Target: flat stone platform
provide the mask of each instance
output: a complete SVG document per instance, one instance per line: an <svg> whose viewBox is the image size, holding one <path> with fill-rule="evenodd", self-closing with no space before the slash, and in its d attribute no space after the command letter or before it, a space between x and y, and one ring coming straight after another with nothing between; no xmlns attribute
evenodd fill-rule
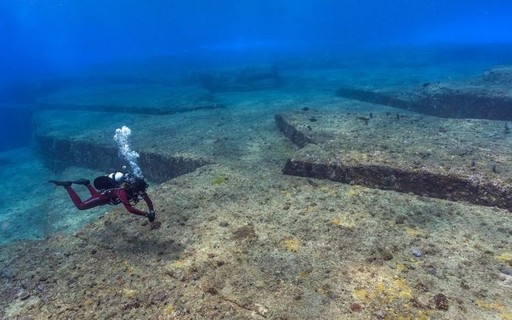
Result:
<svg viewBox="0 0 512 320"><path fill-rule="evenodd" d="M162 115L172 114L204 109L224 108L223 104L215 102L209 91L196 86L186 86L174 87L161 84L113 84L111 85L82 85L60 90L39 99L35 107L37 110L51 109L83 111L92 111Z"/></svg>
<svg viewBox="0 0 512 320"><path fill-rule="evenodd" d="M466 201L474 204L501 207L512 211L512 171L510 165L512 161L512 137L508 123L501 121L466 119L446 119L406 112L398 109L368 104L362 108L373 111L363 113L359 112L362 103L348 100L333 111L317 111L306 108L300 111L280 113L275 115L276 126L300 148L289 160L282 171L286 174L324 179L359 185L457 201Z"/></svg>
<svg viewBox="0 0 512 320"><path fill-rule="evenodd" d="M223 114L224 104L215 101L213 95L206 90L194 85L173 87L162 84L82 84L68 87L40 98L32 108L34 124L36 128L35 139L46 164L56 172L60 171L69 166L80 166L108 172L119 169L128 163L119 156L113 137L116 129L126 125L132 129L132 149L139 153L138 165L142 168L145 177L154 182L162 182L193 171L200 166L213 163L216 155L231 151L231 142L218 137L227 122L220 119ZM207 126L214 124L213 128L203 128Z"/></svg>
<svg viewBox="0 0 512 320"><path fill-rule="evenodd" d="M426 82L422 84L413 86L371 87L354 87L345 85L340 87L336 92L337 96L369 102L381 104L436 116L452 118L473 118L503 120L512 120L512 92L510 88L512 84L512 67L498 67L490 70L480 77L463 81L439 82Z"/></svg>
<svg viewBox="0 0 512 320"><path fill-rule="evenodd" d="M195 123L203 123L202 118L212 116L207 111L201 112L185 113L177 115L143 115L119 113L91 112L52 110L44 110L36 113L33 120L37 127L35 137L40 151L48 166L58 172L69 166L81 166L105 171L118 170L124 165L128 164L118 153L113 137L116 129L126 125L132 129L131 142L131 148L140 154L138 161L139 166L143 169L144 176L155 182L162 182L183 174L191 172L201 166L213 163L216 148L223 148L221 141L215 143L209 140L214 138L202 134Z"/></svg>

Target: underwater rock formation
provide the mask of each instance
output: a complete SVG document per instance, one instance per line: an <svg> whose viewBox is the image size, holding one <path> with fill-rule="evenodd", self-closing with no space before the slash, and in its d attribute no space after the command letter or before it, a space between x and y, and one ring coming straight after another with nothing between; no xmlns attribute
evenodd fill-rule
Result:
<svg viewBox="0 0 512 320"><path fill-rule="evenodd" d="M48 135L38 134L36 138L41 156L49 167L58 172L69 166L75 166L91 168L107 172L121 168L125 163L121 161L117 154L117 149L113 146L107 146L91 142L68 139L62 139ZM141 151L139 161L140 166L144 168L144 176L150 180L159 183L169 180L176 177L193 171L199 167L209 164L206 160L189 158L182 156L173 156Z"/></svg>
<svg viewBox="0 0 512 320"><path fill-rule="evenodd" d="M329 180L456 201L466 201L474 204L504 208L512 211L512 188L509 184L512 180L512 172L507 165L512 159L508 152L512 146L503 136L509 133L501 122L470 120L445 119L411 114L403 115L396 114L397 109L382 108L382 112L374 113L364 122L358 119L364 115L344 112L326 111L291 112L275 115L277 127L293 142L302 148L287 160L282 173L293 175Z"/></svg>
<svg viewBox="0 0 512 320"><path fill-rule="evenodd" d="M160 84L146 84L142 85L122 84L113 84L109 85L86 85L73 87L54 92L46 96L39 98L35 106L35 110L50 110L54 109L65 110L138 114L164 115L208 109L224 108L224 104L216 103L211 93L196 86L173 88Z"/></svg>
<svg viewBox="0 0 512 320"><path fill-rule="evenodd" d="M240 91L250 91L275 88L280 84L280 78L275 67L271 66L265 66L263 67L254 67L242 69L225 70L202 73L194 76L199 83L203 88L213 92Z"/></svg>
<svg viewBox="0 0 512 320"><path fill-rule="evenodd" d="M440 83L426 83L412 88L396 87L375 89L371 88L358 88L347 86L340 87L336 92L337 96L395 107L425 114L449 118L468 118L502 120L512 120L512 94L509 89L512 82L512 68L504 67L490 70L480 78L471 81Z"/></svg>

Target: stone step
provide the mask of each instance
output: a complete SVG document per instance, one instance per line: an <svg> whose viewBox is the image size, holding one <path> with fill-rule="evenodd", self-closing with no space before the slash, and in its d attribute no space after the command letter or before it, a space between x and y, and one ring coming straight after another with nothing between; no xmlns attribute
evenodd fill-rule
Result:
<svg viewBox="0 0 512 320"><path fill-rule="evenodd" d="M115 147L96 144L82 140L62 139L41 134L37 134L35 138L39 147L39 151L48 167L52 168L57 172L68 166L74 166L92 168L99 171L110 172L118 170L127 163L119 158ZM200 167L211 163L203 159L197 159L180 156L164 155L156 153L142 151L138 160L138 164L143 170L144 176L152 182L161 183L181 175L189 173Z"/></svg>
<svg viewBox="0 0 512 320"><path fill-rule="evenodd" d="M45 110L52 109L80 111L124 113L159 115L166 115L201 110L224 108L224 105L215 101L213 95L209 92L196 86L171 87L160 84L135 84L85 85L66 87L38 99L35 110Z"/></svg>
<svg viewBox="0 0 512 320"><path fill-rule="evenodd" d="M191 74L189 80L192 82L199 83L201 87L213 92L251 91L277 88L281 83L281 78L276 68L271 65L263 65L244 68L237 68L212 70Z"/></svg>
<svg viewBox="0 0 512 320"><path fill-rule="evenodd" d="M191 172L197 168L215 162L212 156L210 137L202 135L198 127L199 120L207 116L191 112L178 115L161 115L107 114L100 112L94 112L43 110L35 113L34 122L36 128L35 139L40 153L49 167L58 172L69 166L80 166L107 172L115 170L120 170L123 165L130 165L119 154L113 137L116 129L126 124L133 130L130 138L132 150L138 152L140 156L137 161L145 177L154 182L164 182L177 176Z"/></svg>
<svg viewBox="0 0 512 320"><path fill-rule="evenodd" d="M39 103L36 108L38 110L49 110L53 109L57 110L80 111L105 112L120 113L148 114L151 115L165 115L202 110L217 109L226 107L220 103L208 103L183 106L160 106L156 107L140 106L130 106L108 105L97 104L93 105L68 103Z"/></svg>
<svg viewBox="0 0 512 320"><path fill-rule="evenodd" d="M283 170L285 174L329 180L456 201L466 201L474 204L501 207L512 211L512 152L512 135L506 122L470 119L448 119L409 113L401 114L399 109L376 106L371 113L354 112L353 103L347 103L332 111L298 111L275 114L276 126L301 149L288 159Z"/></svg>
<svg viewBox="0 0 512 320"><path fill-rule="evenodd" d="M347 86L340 87L336 92L338 96L367 102L380 104L436 116L450 118L468 118L502 120L512 120L512 92L509 88L512 84L512 68L501 67L488 71L482 77L461 82L426 83L416 86L389 87L379 88L362 88Z"/></svg>

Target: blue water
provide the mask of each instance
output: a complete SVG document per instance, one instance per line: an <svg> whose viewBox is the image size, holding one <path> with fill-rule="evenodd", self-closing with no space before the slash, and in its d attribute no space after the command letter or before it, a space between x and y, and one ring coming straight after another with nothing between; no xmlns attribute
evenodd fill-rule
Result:
<svg viewBox="0 0 512 320"><path fill-rule="evenodd" d="M504 0L488 0L415 1L405 0L383 1L378 0L366 1L353 0L341 1L326 0L306 1L281 0L241 1L230 0L210 1L203 0L181 1L152 0L148 1L125 0L91 1L24 0L20 1L1 1L0 6L0 40L2 47L0 54L1 81L5 83L37 76L68 73L87 68L94 64L123 60L143 59L156 56L173 54L182 55L211 50L219 54L240 50L249 55L254 49L269 52L276 50L294 51L299 49L322 50L341 49L350 50L384 46L401 46L449 43L468 44L508 43L512 41L512 2Z"/></svg>
<svg viewBox="0 0 512 320"><path fill-rule="evenodd" d="M16 1L0 1L0 152L8 152L1 157L0 170L8 180L16 171L11 151L19 149L26 164L38 157L34 151L32 113L38 99L53 92L76 84L107 83L113 79L128 81L150 81L166 75L185 73L203 68L270 63L284 69L339 68L353 69L352 74L364 74L369 82L371 70L394 65L427 67L450 66L454 77L477 74L489 66L511 63L512 41L512 2L504 0L478 1L474 0L430 1L396 0L392 1L268 0L255 1L213 0L168 1L160 0L137 1L131 0L87 1L28 0ZM416 80L436 78L436 73L410 76ZM51 177L51 173L42 168L32 173Z"/></svg>
<svg viewBox="0 0 512 320"><path fill-rule="evenodd" d="M0 6L0 44L0 102L16 100L25 102L51 88L48 77L65 76L88 71L99 64L139 61L159 56L198 57L196 63L203 63L237 53L246 58L271 59L274 53L320 52L328 54L372 48L456 44L485 44L508 43L512 42L512 19L508 16L512 9L512 3L506 0L480 1L476 0L426 1L397 0L393 1L361 1L357 0L339 1L326 0L308 1L281 0L243 1L228 0L212 1L201 0L183 1L166 1L162 0L140 1L132 0L90 1L25 0L21 1L1 1ZM20 82L30 84L30 88L20 86Z"/></svg>
<svg viewBox="0 0 512 320"><path fill-rule="evenodd" d="M330 319L323 311L340 318L512 319L511 221L505 210L415 196L282 175L284 165L298 150L275 126L276 113L294 111L308 115L308 127L327 141L335 131L349 139L352 131L347 124L322 133L323 112L342 111L357 121L379 116L365 103L335 96L340 86L377 89L390 87L407 96L409 86L438 89L437 83L473 80L492 67L512 65L512 0L0 0L0 319L134 319L203 318ZM157 212L157 224L127 213L122 206L102 206L79 212L64 189L47 180L91 179L123 168L117 160L148 178L150 172L162 181L149 181L149 192ZM449 141L452 132L442 124L435 126L441 152L456 151L455 161L472 168L467 189L494 190L510 181L510 165L499 149L489 164L468 158L481 147L465 145L478 134L499 146L510 143L510 118L487 135L469 121L455 131L465 134L460 141ZM388 133L371 130L370 155L349 152L349 163L371 163L364 171L384 174L372 168L386 151L397 152L398 140L408 146L414 140L404 136L387 145ZM430 181L429 166L423 167L421 160L444 164L422 145L413 147L415 163L388 172L425 169ZM159 106L185 101L193 106L224 106L161 116ZM122 151L123 139L113 140L116 129L126 125L133 131L129 147L115 156L115 148ZM197 157L216 162L186 176L159 184L177 171L184 174L195 168ZM389 128L409 128L417 122L395 114ZM459 165L448 166L442 180L457 180ZM342 150L331 160L336 172L345 161ZM232 78L252 79L256 84L245 88ZM81 198L90 197L86 187L73 185ZM46 134L46 150L37 144L40 130ZM308 150L329 154L331 150L314 147ZM395 174L381 185L394 184ZM504 84L495 91L510 92ZM418 120L418 127L432 122Z"/></svg>

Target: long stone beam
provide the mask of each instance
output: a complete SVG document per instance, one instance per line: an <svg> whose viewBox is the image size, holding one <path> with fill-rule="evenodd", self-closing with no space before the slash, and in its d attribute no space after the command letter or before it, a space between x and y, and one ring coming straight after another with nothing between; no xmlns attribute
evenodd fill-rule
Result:
<svg viewBox="0 0 512 320"><path fill-rule="evenodd" d="M211 145L209 137L203 137L197 127L198 119L202 119L207 111L169 115L106 114L101 112L42 110L35 113L34 119L35 131L35 141L41 155L49 167L58 172L69 166L85 167L106 172L119 169L129 163L119 155L113 138L116 129L126 124L131 128L133 133L130 139L131 148L140 155L137 161L145 177L154 182L162 182L193 171L197 168L209 164L215 163L211 154Z"/></svg>
<svg viewBox="0 0 512 320"><path fill-rule="evenodd" d="M35 138L41 155L49 167L57 171L69 166L87 167L108 172L114 170L118 170L127 163L120 160L116 149L112 146L107 146L96 143L83 140L63 139L42 134L37 134ZM188 158L184 156L163 155L158 153L141 151L138 161L139 166L144 169L144 176L150 180L157 183L161 183L176 177L193 171L200 167L211 163L202 159Z"/></svg>
<svg viewBox="0 0 512 320"><path fill-rule="evenodd" d="M275 118L277 127L294 143L301 148L286 162L282 173L298 176L325 179L364 186L456 201L466 201L474 204L499 207L512 211L512 172L509 168L512 161L512 141L507 124L499 121L445 119L427 116L397 113L397 109L382 108L383 111L370 114L354 113L346 110L334 111L301 111L277 114Z"/></svg>
<svg viewBox="0 0 512 320"><path fill-rule="evenodd" d="M404 109L430 115L449 118L468 118L502 120L512 120L512 93L510 89L512 82L512 67L504 67L490 70L482 77L465 81L437 83L426 83L412 87L408 86L383 88L367 88L347 86L341 86L336 92L337 96Z"/></svg>
<svg viewBox="0 0 512 320"><path fill-rule="evenodd" d="M36 106L35 110L55 110L78 111L103 112L123 113L157 115L167 115L192 111L225 108L224 104L218 103L210 103L191 105L170 107L166 106L158 107L138 106L140 107L130 106L125 106L102 104L91 105L71 103L41 103Z"/></svg>

